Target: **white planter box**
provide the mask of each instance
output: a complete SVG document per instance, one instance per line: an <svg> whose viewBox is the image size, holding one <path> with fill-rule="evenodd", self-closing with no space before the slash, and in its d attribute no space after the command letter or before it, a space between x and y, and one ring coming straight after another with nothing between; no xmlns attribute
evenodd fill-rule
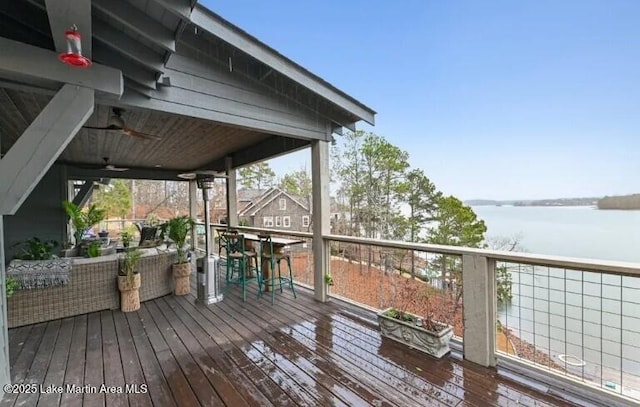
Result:
<svg viewBox="0 0 640 407"><path fill-rule="evenodd" d="M386 315L392 307L378 313L378 320L382 335L411 347L429 354L439 359L450 351L449 342L453 334L453 327L444 324L437 323L445 327L441 330L437 332L430 331L413 323L399 320ZM418 320L419 316L408 314L414 316Z"/></svg>

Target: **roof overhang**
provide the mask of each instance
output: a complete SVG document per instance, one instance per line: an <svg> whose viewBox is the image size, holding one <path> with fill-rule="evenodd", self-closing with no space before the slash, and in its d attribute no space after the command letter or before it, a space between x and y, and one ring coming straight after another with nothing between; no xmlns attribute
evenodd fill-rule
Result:
<svg viewBox="0 0 640 407"><path fill-rule="evenodd" d="M355 129L355 123L362 120L374 124L374 111L266 45L193 0L148 0L144 2L129 0L19 0L0 2L0 133L2 150L6 151L52 97L67 83L95 90L95 110L85 125L104 128L109 121L113 107L125 108L125 121L138 131L160 135L162 143L136 142L121 135L109 136L102 130L80 130L59 158L67 164L85 166L69 172L100 177L133 176L137 174L146 178L174 179L177 173L196 169L225 170L224 160L230 157L235 168L307 147L314 140L328 141L343 128ZM74 69L59 63L57 56L65 45L62 29L74 23L83 34L83 54L92 58L94 64L87 70ZM98 168L104 157L110 157L109 163L119 167L129 167L132 171L119 174L102 171Z"/></svg>

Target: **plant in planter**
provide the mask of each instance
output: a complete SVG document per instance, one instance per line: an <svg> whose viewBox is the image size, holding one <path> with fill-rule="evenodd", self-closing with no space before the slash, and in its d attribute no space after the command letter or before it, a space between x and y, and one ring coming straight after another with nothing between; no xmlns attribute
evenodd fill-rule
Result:
<svg viewBox="0 0 640 407"><path fill-rule="evenodd" d="M181 216L172 218L161 226L161 237L167 236L176 244L177 258L173 266L173 274L175 282L175 295L185 295L190 293L190 281L189 276L191 273L191 266L187 256L188 252L185 247L186 243L186 239L191 230L195 226L195 222L188 216Z"/></svg>
<svg viewBox="0 0 640 407"><path fill-rule="evenodd" d="M126 228L128 229L123 230L120 235L123 247L128 248L133 240L134 236L133 232L130 228Z"/></svg>
<svg viewBox="0 0 640 407"><path fill-rule="evenodd" d="M101 242L97 242L93 241L95 242L91 242L87 248L87 254L89 258L99 257L101 254Z"/></svg>
<svg viewBox="0 0 640 407"><path fill-rule="evenodd" d="M43 241L35 237L19 243L13 246L21 246L21 251L16 254L7 267L7 277L12 278L16 280L20 289L26 289L55 286L67 284L69 280L69 274L71 263L68 259L61 259L54 255L53 251L59 244L54 241Z"/></svg>
<svg viewBox="0 0 640 407"><path fill-rule="evenodd" d="M105 210L97 207L95 204L91 205L85 212L80 207L69 201L63 201L63 208L73 224L75 244L78 245L82 240L85 233L92 227L105 219Z"/></svg>
<svg viewBox="0 0 640 407"><path fill-rule="evenodd" d="M12 278L7 278L5 283L6 291L6 298L8 298L12 296L14 292L18 289L19 285L20 285L18 281Z"/></svg>
<svg viewBox="0 0 640 407"><path fill-rule="evenodd" d="M14 247L23 246L20 252L14 256L16 259L25 260L49 260L57 257L53 254L53 250L58 246L57 242L52 240L46 241L41 241L39 238L35 237L22 242L15 244Z"/></svg>
<svg viewBox="0 0 640 407"><path fill-rule="evenodd" d="M142 255L142 252L136 249L131 249L126 251L120 262L120 267L117 279L118 283L118 287L121 294L121 311L126 312L130 312L138 310L140 307L139 289L141 284L141 276L136 270L137 265Z"/></svg>
<svg viewBox="0 0 640 407"><path fill-rule="evenodd" d="M446 324L432 320L429 309L428 286L421 282L400 276L394 276L397 285L400 285L400 289L396 290L393 306L382 311L377 314L382 335L439 358L450 352L449 342L453 334L453 328ZM415 310L419 310L421 315L407 311L410 306Z"/></svg>

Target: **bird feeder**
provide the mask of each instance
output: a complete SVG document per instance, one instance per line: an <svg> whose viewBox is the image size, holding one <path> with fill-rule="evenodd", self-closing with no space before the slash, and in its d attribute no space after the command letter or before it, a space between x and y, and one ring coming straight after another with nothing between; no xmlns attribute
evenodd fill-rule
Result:
<svg viewBox="0 0 640 407"><path fill-rule="evenodd" d="M64 63L71 66L81 68L88 68L92 64L91 60L82 55L81 36L75 25L73 27L65 31L65 36L67 47L67 52L59 54L59 59Z"/></svg>

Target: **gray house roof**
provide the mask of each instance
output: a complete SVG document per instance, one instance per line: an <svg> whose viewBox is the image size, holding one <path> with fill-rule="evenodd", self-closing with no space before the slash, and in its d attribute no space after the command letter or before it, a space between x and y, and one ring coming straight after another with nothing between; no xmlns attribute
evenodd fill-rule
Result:
<svg viewBox="0 0 640 407"><path fill-rule="evenodd" d="M282 196L286 196L306 210L310 211L308 199L291 195L281 189L276 187L272 187L265 191L261 195L257 196L245 207L239 211L239 216L254 216L259 211L271 202Z"/></svg>

